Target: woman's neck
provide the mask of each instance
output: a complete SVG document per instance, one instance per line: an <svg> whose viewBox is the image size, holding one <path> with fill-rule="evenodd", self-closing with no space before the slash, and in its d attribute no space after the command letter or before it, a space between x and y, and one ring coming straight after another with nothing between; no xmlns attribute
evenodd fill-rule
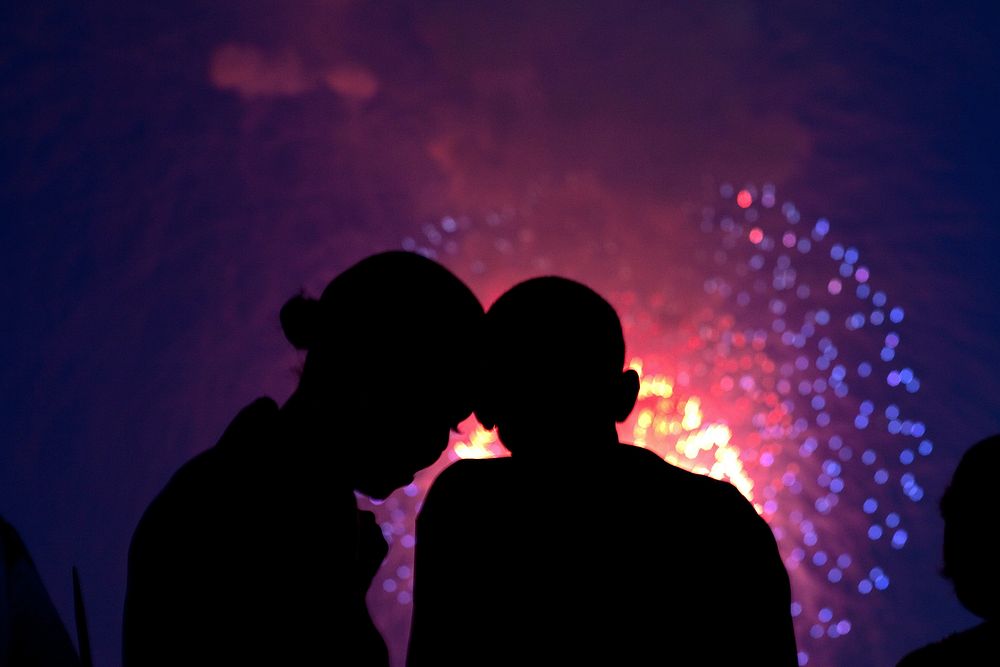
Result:
<svg viewBox="0 0 1000 667"><path fill-rule="evenodd" d="M343 402L331 397L317 398L296 390L280 409L282 427L289 453L299 459L302 465L315 467L321 476L328 476L331 483L343 482L355 488L355 472L359 466L357 446L364 440L357 425L367 423L363 416L355 414L345 414Z"/></svg>

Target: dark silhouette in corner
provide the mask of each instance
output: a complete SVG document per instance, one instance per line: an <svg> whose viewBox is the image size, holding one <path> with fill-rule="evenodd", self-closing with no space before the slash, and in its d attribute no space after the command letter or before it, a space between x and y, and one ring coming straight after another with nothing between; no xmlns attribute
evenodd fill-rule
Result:
<svg viewBox="0 0 1000 667"><path fill-rule="evenodd" d="M33 665L40 667L76 667L80 663L69 636L45 588L23 541L12 526L0 516L0 665L7 666Z"/></svg>
<svg viewBox="0 0 1000 667"><path fill-rule="evenodd" d="M465 371L483 311L474 294L445 268L416 254L394 252L371 256L334 278L318 300L295 296L280 311L286 337L296 348L308 351L297 390L280 409L270 397L256 400L237 415L216 445L185 464L149 506L134 533L130 549L123 633L124 665L174 665L321 664L386 665L387 647L369 617L364 595L388 548L372 513L358 511L355 491L380 499L409 482L417 471L436 461L448 443L449 431L472 412Z"/></svg>
<svg viewBox="0 0 1000 667"><path fill-rule="evenodd" d="M983 623L912 652L898 663L898 667L955 666L997 664L1000 660L1000 553L995 536L997 518L1000 513L1000 498L997 494L996 476L1000 466L1000 435L994 435L973 445L963 456L941 501L941 512L944 522L943 575L952 582L957 598L966 609L983 619Z"/></svg>
<svg viewBox="0 0 1000 667"><path fill-rule="evenodd" d="M414 611L408 665L612 664L797 665L797 655L791 620L789 581L769 527L732 485L676 468L646 449L619 444L616 427L632 411L641 382L634 370L623 370L625 348L620 322L612 306L589 288L564 278L548 277L521 282L499 298L485 317L481 391L475 413L486 427L496 426L511 458L460 461L447 468L432 485L417 521Z"/></svg>

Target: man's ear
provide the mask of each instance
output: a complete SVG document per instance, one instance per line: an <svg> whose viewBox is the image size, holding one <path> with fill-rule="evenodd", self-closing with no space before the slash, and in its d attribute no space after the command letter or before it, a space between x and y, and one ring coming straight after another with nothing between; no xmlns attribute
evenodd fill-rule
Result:
<svg viewBox="0 0 1000 667"><path fill-rule="evenodd" d="M640 381L638 373L633 369L628 369L622 373L618 380L618 386L616 392L614 407L615 412L614 417L616 422L624 422L632 411L636 403L640 387Z"/></svg>

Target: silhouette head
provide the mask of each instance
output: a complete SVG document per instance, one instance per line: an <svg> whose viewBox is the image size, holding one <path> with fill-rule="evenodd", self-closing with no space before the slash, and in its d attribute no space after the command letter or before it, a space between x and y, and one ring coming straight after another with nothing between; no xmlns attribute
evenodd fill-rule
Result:
<svg viewBox="0 0 1000 667"><path fill-rule="evenodd" d="M334 278L317 301L300 294L287 302L279 314L286 337L298 349L308 351L294 400L308 413L309 428L332 440L336 438L344 450L333 453L349 464L356 490L380 499L412 480L414 473L436 461L448 443L449 430L471 414L469 363L484 309L469 288L444 267L420 255L404 252L387 252L368 257Z"/></svg>
<svg viewBox="0 0 1000 667"><path fill-rule="evenodd" d="M550 456L564 452L568 442L581 449L617 440L614 423L623 421L633 409L639 388L638 375L632 370L623 370L625 347L620 321L612 306L593 290L580 283L560 277L541 277L522 282L503 294L488 311L484 321L484 340L480 353L482 386L477 400L476 415L487 428L497 427L502 442L515 454L526 452L528 456Z"/></svg>
<svg viewBox="0 0 1000 667"><path fill-rule="evenodd" d="M958 599L969 611L987 620L997 619L1000 606L1000 551L994 538L996 518L1000 513L1000 495L995 487L997 473L1000 468L1000 435L994 435L975 444L964 454L941 501L941 512L945 522L944 543L944 575L952 581Z"/></svg>

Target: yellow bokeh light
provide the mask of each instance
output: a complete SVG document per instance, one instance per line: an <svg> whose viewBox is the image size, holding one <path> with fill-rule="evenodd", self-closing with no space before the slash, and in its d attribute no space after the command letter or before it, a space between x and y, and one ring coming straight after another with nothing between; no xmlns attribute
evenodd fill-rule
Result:
<svg viewBox="0 0 1000 667"><path fill-rule="evenodd" d="M478 425L470 435L467 441L464 440L454 443L454 452L459 458L468 459L475 459L492 458L498 455L498 441L494 431L486 429Z"/></svg>
<svg viewBox="0 0 1000 667"><path fill-rule="evenodd" d="M684 415L681 424L684 429L690 431L699 428L703 420L700 401L697 397L691 397L684 405Z"/></svg>
<svg viewBox="0 0 1000 667"><path fill-rule="evenodd" d="M632 431L632 444L657 451L667 462L694 472L730 482L752 503L754 485L742 463L739 448L731 443L733 432L727 424L720 422L706 422L700 396L674 397L674 382L665 375L643 374L644 366L642 359L633 359L628 366L641 375L639 401L647 401L638 412ZM758 512L763 511L759 504L754 505ZM676 438L672 445L664 440ZM657 399L653 406L650 399Z"/></svg>
<svg viewBox="0 0 1000 667"><path fill-rule="evenodd" d="M743 465L740 448L731 443L733 432L723 421L706 421L701 397L696 395L674 396L675 385L673 379L664 375L653 374L645 375L643 361L635 357L628 365L640 375L640 390L638 400L641 404L632 427L631 444L654 451L669 463L703 475L730 482L743 495L752 502L754 485ZM479 459L508 455L494 432L475 424L468 436L453 443L452 458ZM760 503L753 503L759 513L764 511Z"/></svg>

